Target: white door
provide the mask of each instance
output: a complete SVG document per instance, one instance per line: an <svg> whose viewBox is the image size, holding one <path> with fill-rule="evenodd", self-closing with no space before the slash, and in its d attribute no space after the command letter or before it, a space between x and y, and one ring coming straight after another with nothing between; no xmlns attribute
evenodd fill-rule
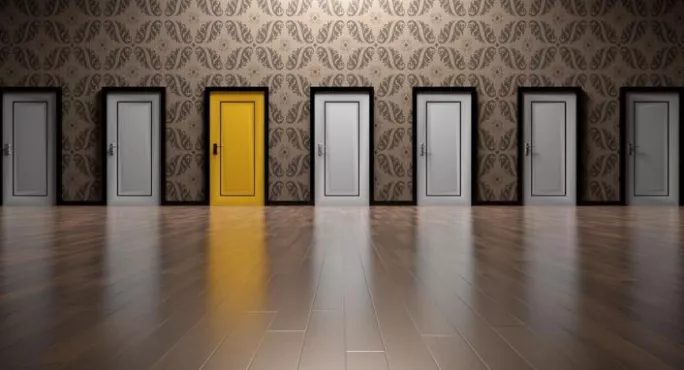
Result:
<svg viewBox="0 0 684 370"><path fill-rule="evenodd" d="M5 205L51 205L55 203L56 196L55 192L56 170L55 158L57 110L55 93L7 93L3 97L3 199Z"/></svg>
<svg viewBox="0 0 684 370"><path fill-rule="evenodd" d="M369 201L369 149L370 95L365 93L317 93L313 96L315 111L315 129L314 133L315 153L315 200L317 205L367 205Z"/></svg>
<svg viewBox="0 0 684 370"><path fill-rule="evenodd" d="M160 156L160 93L126 93L110 92L106 98L107 114L107 203L113 205L158 205L160 200L160 180L159 176Z"/></svg>
<svg viewBox="0 0 684 370"><path fill-rule="evenodd" d="M417 185L418 205L459 204L468 206L471 202L471 144L472 96L468 93L420 93L417 97L417 134L418 140Z"/></svg>
<svg viewBox="0 0 684 370"><path fill-rule="evenodd" d="M628 204L660 204L679 205L679 96L675 93L628 93L626 98L627 146L628 153L627 168L626 200Z"/></svg>
<svg viewBox="0 0 684 370"><path fill-rule="evenodd" d="M573 93L525 93L523 101L524 169L524 204L541 204L572 205L576 204L576 146L577 118L577 95Z"/></svg>

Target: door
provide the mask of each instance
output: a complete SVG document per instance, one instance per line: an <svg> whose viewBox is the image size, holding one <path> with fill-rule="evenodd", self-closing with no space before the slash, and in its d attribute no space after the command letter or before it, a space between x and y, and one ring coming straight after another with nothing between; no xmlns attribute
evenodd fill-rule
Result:
<svg viewBox="0 0 684 370"><path fill-rule="evenodd" d="M467 205L471 203L471 143L472 109L473 99L471 93L463 92L445 92L443 93L418 93L416 97L417 152L417 201L419 205L438 205L442 204Z"/></svg>
<svg viewBox="0 0 684 370"><path fill-rule="evenodd" d="M524 155L524 204L541 204L572 205L576 204L576 189L577 117L578 94L574 93L540 92L523 93L523 130L524 144L522 148Z"/></svg>
<svg viewBox="0 0 684 370"><path fill-rule="evenodd" d="M55 160L57 109L56 105L57 97L56 93L37 92L3 93L3 118L3 200L5 205L51 205L55 203L56 195L56 164Z"/></svg>
<svg viewBox="0 0 684 370"><path fill-rule="evenodd" d="M155 92L131 92L123 90L104 93L106 101L106 119L107 133L106 142L107 174L107 203L111 205L158 205L161 199L160 190L160 154L161 104L164 94Z"/></svg>
<svg viewBox="0 0 684 370"><path fill-rule="evenodd" d="M653 93L628 93L626 97L627 139L627 195L626 200L628 204L656 204L679 205L679 95L675 93Z"/></svg>
<svg viewBox="0 0 684 370"><path fill-rule="evenodd" d="M369 205L369 168L370 106L372 97L370 93L356 92L349 93L343 92L328 92L312 93L315 126L314 130L315 156L315 205Z"/></svg>
<svg viewBox="0 0 684 370"><path fill-rule="evenodd" d="M264 143L267 96L267 91L229 91L209 91L210 127L210 205L264 205L264 168L265 162Z"/></svg>

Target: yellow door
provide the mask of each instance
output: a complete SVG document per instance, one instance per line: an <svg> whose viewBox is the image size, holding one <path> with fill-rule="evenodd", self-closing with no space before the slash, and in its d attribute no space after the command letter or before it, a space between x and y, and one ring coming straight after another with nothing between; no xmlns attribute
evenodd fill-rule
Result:
<svg viewBox="0 0 684 370"><path fill-rule="evenodd" d="M209 152L210 158L211 205L264 205L264 112L265 96L263 92L221 92L210 93L210 135Z"/></svg>

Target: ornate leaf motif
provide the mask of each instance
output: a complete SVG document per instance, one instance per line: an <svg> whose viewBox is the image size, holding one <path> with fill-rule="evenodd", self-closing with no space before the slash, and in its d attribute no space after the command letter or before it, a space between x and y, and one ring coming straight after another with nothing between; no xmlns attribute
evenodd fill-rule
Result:
<svg viewBox="0 0 684 370"><path fill-rule="evenodd" d="M130 4L130 0L109 0L105 6L103 16L118 16L126 11Z"/></svg>
<svg viewBox="0 0 684 370"><path fill-rule="evenodd" d="M412 36L418 41L424 43L435 43L436 39L432 30L429 25L421 21L417 21L411 20L407 22L408 29Z"/></svg>
<svg viewBox="0 0 684 370"><path fill-rule="evenodd" d="M226 21L225 23L226 29L231 38L236 41L242 43L253 43L253 38L249 29L243 22Z"/></svg>
<svg viewBox="0 0 684 370"><path fill-rule="evenodd" d="M380 84L376 93L379 98L393 95L399 92L403 87L406 80L404 75L397 74L393 74L384 78Z"/></svg>
<svg viewBox="0 0 684 370"><path fill-rule="evenodd" d="M442 9L449 15L454 16L465 17L467 13L462 1L463 0L440 0L440 5Z"/></svg>
<svg viewBox="0 0 684 370"><path fill-rule="evenodd" d="M639 70L645 70L649 67L645 57L639 49L635 49L623 47L620 51L623 61L631 68Z"/></svg>
<svg viewBox="0 0 684 370"><path fill-rule="evenodd" d="M313 2L311 1L290 1L290 2L286 11L286 15L289 17L296 16L300 16L306 13L311 6Z"/></svg>
<svg viewBox="0 0 684 370"><path fill-rule="evenodd" d="M453 21L449 22L444 26L440 32L438 37L438 41L440 44L451 43L461 38L463 34L467 27L466 21Z"/></svg>
<svg viewBox="0 0 684 370"><path fill-rule="evenodd" d="M387 130L381 133L376 148L377 150L382 151L391 150L400 146L401 145L406 134L406 129L402 128L393 129Z"/></svg>
<svg viewBox="0 0 684 370"><path fill-rule="evenodd" d="M414 52L409 60L407 67L410 70L420 69L428 67L434 58L436 51L436 47L428 47L426 48L421 48Z"/></svg>
<svg viewBox="0 0 684 370"><path fill-rule="evenodd" d="M256 47L256 53L258 60L264 67L277 70L281 70L285 67L281 57L273 48L269 47Z"/></svg>
<svg viewBox="0 0 684 370"><path fill-rule="evenodd" d="M158 20L154 21L147 21L140 27L136 33L135 40L136 44L144 43L148 43L156 39L160 33L162 26L162 22Z"/></svg>
<svg viewBox="0 0 684 370"><path fill-rule="evenodd" d="M211 0L197 0L198 7L203 14L211 16L223 16L223 11L221 7L220 2ZM228 3L227 7L231 7L232 2ZM236 0L239 1L241 0Z"/></svg>
<svg viewBox="0 0 684 370"><path fill-rule="evenodd" d="M609 47L600 49L593 55L590 64L590 69L595 70L604 69L609 67L615 60L618 54L618 47Z"/></svg>
<svg viewBox="0 0 684 370"><path fill-rule="evenodd" d="M130 60L134 50L130 47L123 47L121 48L116 48L110 51L107 56L105 60L104 65L105 70L119 69L123 67Z"/></svg>
<svg viewBox="0 0 684 370"><path fill-rule="evenodd" d="M15 0L14 4L15 8L23 14L27 16L39 17L41 14L38 6L38 2L35 0Z"/></svg>
<svg viewBox="0 0 684 370"><path fill-rule="evenodd" d="M506 101L501 100L503 101L499 101L499 111L502 117L506 119L507 121L512 122L516 121L515 114L515 107L513 103L514 102Z"/></svg>
<svg viewBox="0 0 684 370"><path fill-rule="evenodd" d="M371 44L375 42L373 34L370 28L365 23L352 21L348 21L347 26L350 35L357 41L361 43Z"/></svg>
<svg viewBox="0 0 684 370"><path fill-rule="evenodd" d="M346 75L346 80L347 86L372 86L372 83L370 79L361 74L355 74L351 73Z"/></svg>
<svg viewBox="0 0 684 370"><path fill-rule="evenodd" d="M34 40L37 34L38 30L40 26L40 21L32 21L30 22L25 22L20 25L16 30L14 34L14 44L26 43L30 42Z"/></svg>
<svg viewBox="0 0 684 370"><path fill-rule="evenodd" d="M588 119L589 124L593 126L599 124L606 122L614 118L617 113L618 104L614 101L603 101L597 103L592 106ZM602 141L593 143L602 149L608 149L613 150L613 146L606 142ZM617 150L617 141L615 141L615 145L614 149ZM590 129L590 136L592 135Z"/></svg>
<svg viewBox="0 0 684 370"><path fill-rule="evenodd" d="M311 30L307 25L300 21L296 21L288 20L286 23L286 28L290 36L297 42L309 44L313 43L315 39Z"/></svg>
<svg viewBox="0 0 684 370"><path fill-rule="evenodd" d="M372 61L375 51L371 46L366 48L358 48L351 54L349 59L347 63L347 69L352 70L364 68Z"/></svg>
<svg viewBox="0 0 684 370"><path fill-rule="evenodd" d="M131 44L133 40L129 32L123 23L116 21L104 21L104 27L106 32L110 39L116 42L128 44Z"/></svg>
<svg viewBox="0 0 684 370"><path fill-rule="evenodd" d="M654 0L650 3L652 4L650 12L651 16L656 16L668 14L674 11L674 6L680 1L676 0ZM613 3L617 0L612 0Z"/></svg>
<svg viewBox="0 0 684 370"><path fill-rule="evenodd" d="M342 17L345 13L344 9L341 4L340 0L318 0L319 6L327 15L331 16Z"/></svg>
<svg viewBox="0 0 684 370"><path fill-rule="evenodd" d="M502 6L505 12L513 16L525 16L527 13L523 0L502 0Z"/></svg>
<svg viewBox="0 0 684 370"><path fill-rule="evenodd" d="M90 42L99 34L101 27L101 21L96 20L92 22L87 22L78 27L78 28L73 39L75 43L79 44L86 42Z"/></svg>
<svg viewBox="0 0 684 370"><path fill-rule="evenodd" d="M4 66L8 59L10 54L10 48L8 47L4 47L0 48L0 68Z"/></svg>
<svg viewBox="0 0 684 370"><path fill-rule="evenodd" d="M331 69L340 70L344 69L344 63L340 54L333 48L318 47L316 51L320 62L324 64L324 66Z"/></svg>
<svg viewBox="0 0 684 370"><path fill-rule="evenodd" d="M193 199L188 188L180 182L168 181L165 182L165 186L168 199L178 200L180 201L185 200L189 200Z"/></svg>
<svg viewBox="0 0 684 370"><path fill-rule="evenodd" d="M323 25L320 30L316 38L316 43L323 44L330 43L336 40L341 35L344 28L344 22L340 20L334 22L330 21Z"/></svg>
<svg viewBox="0 0 684 370"><path fill-rule="evenodd" d="M496 158L496 154L489 153L491 154L484 155L479 162L479 176L483 176L487 174L493 170L495 166L497 157ZM488 198L491 199L496 199L494 198ZM482 138L482 135L479 136Z"/></svg>
<svg viewBox="0 0 684 370"><path fill-rule="evenodd" d="M396 181L398 182L393 181L388 183L381 186L379 191L376 197L379 200L396 200L401 199L402 195L406 192L406 183L401 181Z"/></svg>
<svg viewBox="0 0 684 370"><path fill-rule="evenodd" d="M472 17L473 16L484 15L490 11L493 7L495 3L495 0L482 0L478 1L471 1L470 7L468 11L468 15ZM505 1L507 0L502 0Z"/></svg>
<svg viewBox="0 0 684 370"><path fill-rule="evenodd" d="M192 0L169 0L166 7L165 14L167 16L178 16L184 13L190 7Z"/></svg>
<svg viewBox="0 0 684 370"><path fill-rule="evenodd" d="M677 48L673 47L658 50L656 54L652 60L649 67L653 70L661 70L670 67L674 62L677 57L678 53Z"/></svg>
<svg viewBox="0 0 684 370"><path fill-rule="evenodd" d="M102 16L102 11L100 7L100 2L97 0L75 0L76 5L79 10L85 15L90 16Z"/></svg>
<svg viewBox="0 0 684 370"><path fill-rule="evenodd" d="M555 0L532 0L530 7L529 16L540 16L548 14L551 10L555 4Z"/></svg>
<svg viewBox="0 0 684 370"><path fill-rule="evenodd" d="M405 122L405 116L400 106L392 101L386 101L380 100L376 103L378 103L379 111L382 117L383 117L389 121L397 124L401 124Z"/></svg>
<svg viewBox="0 0 684 370"><path fill-rule="evenodd" d="M136 0L139 10L144 14L148 16L157 16L157 17L162 15L162 10L158 0Z"/></svg>
<svg viewBox="0 0 684 370"><path fill-rule="evenodd" d="M510 22L504 26L499 38L499 42L503 44L507 43L511 43L515 42L521 38L525 32L527 28L527 23L524 21L518 21L514 22Z"/></svg>
<svg viewBox="0 0 684 370"><path fill-rule="evenodd" d="M648 8L646 4L647 2L643 0L623 0L622 3L626 10L632 14L638 16L648 16Z"/></svg>
<svg viewBox="0 0 684 370"><path fill-rule="evenodd" d="M293 74L288 74L285 79L288 87L291 92L301 97L306 98L308 97L309 84L308 80L302 76Z"/></svg>
<svg viewBox="0 0 684 370"><path fill-rule="evenodd" d="M405 64L401 55L394 49L388 48L382 46L377 49L379 58L387 68L401 70L405 69Z"/></svg>
<svg viewBox="0 0 684 370"><path fill-rule="evenodd" d="M508 154L500 153L498 156L498 161L500 168L504 170L506 174L514 178L516 177L516 162L513 158L513 156Z"/></svg>
<svg viewBox="0 0 684 370"><path fill-rule="evenodd" d="M175 41L182 44L191 44L193 41L191 33L185 24L181 22L177 21L173 21L167 20L164 24L167 34L170 37ZM229 21L226 22L226 27L229 27Z"/></svg>
<svg viewBox="0 0 684 370"><path fill-rule="evenodd" d="M220 55L215 51L209 48L197 47L195 50L197 60L204 68L218 70L223 69L223 64Z"/></svg>
<svg viewBox="0 0 684 370"><path fill-rule="evenodd" d="M462 54L455 48L449 47L439 47L438 52L441 61L448 67L452 69L462 70L466 70L466 63L464 58Z"/></svg>
<svg viewBox="0 0 684 370"><path fill-rule="evenodd" d="M101 66L99 59L92 49L80 47L76 47L74 50L76 58L80 66L87 69L98 70L102 67Z"/></svg>
<svg viewBox="0 0 684 370"><path fill-rule="evenodd" d="M491 26L481 21L468 21L468 28L470 29L472 36L480 42L484 43L495 44L497 40L496 36Z"/></svg>
<svg viewBox="0 0 684 370"><path fill-rule="evenodd" d="M617 33L609 24L603 21L591 21L590 26L592 34L597 40L601 42L606 43L616 44L618 41Z"/></svg>
<svg viewBox="0 0 684 370"><path fill-rule="evenodd" d="M46 17L56 16L62 14L66 9L69 5L69 0L46 0L45 3L42 15ZM5 8L5 3L2 1L0 1L0 9Z"/></svg>
<svg viewBox="0 0 684 370"><path fill-rule="evenodd" d="M279 20L275 21L270 21L260 27L256 37L256 43L267 43L271 42L280 36L284 27L284 22Z"/></svg>
<svg viewBox="0 0 684 370"><path fill-rule="evenodd" d="M377 39L378 43L384 44L393 42L397 40L402 34L404 30L405 26L405 22L401 20L397 21L391 21L385 24L381 29Z"/></svg>
<svg viewBox="0 0 684 370"><path fill-rule="evenodd" d="M308 47L304 47L295 49L290 55L287 62L286 67L289 70L293 70L305 68L311 62L315 49L309 45Z"/></svg>
<svg viewBox="0 0 684 370"><path fill-rule="evenodd" d="M531 70L538 70L548 68L555 60L557 53L557 47L550 47L548 48L543 48L536 51L531 58L529 66Z"/></svg>
<svg viewBox="0 0 684 370"><path fill-rule="evenodd" d="M546 43L555 44L557 40L555 33L553 29L550 25L545 22L539 22L534 20L530 22L530 29L533 36L539 41Z"/></svg>
<svg viewBox="0 0 684 370"><path fill-rule="evenodd" d="M350 3L347 13L348 16L358 16L363 15L367 13L372 4L372 0L357 0L359 1L354 1ZM432 0L426 0L430 2L434 0Z"/></svg>
<svg viewBox="0 0 684 370"><path fill-rule="evenodd" d="M219 37L221 32L223 28L223 22L219 21L215 21L211 22L206 22L201 25L195 37L195 42L198 44L204 44L213 42L217 38Z"/></svg>
<svg viewBox="0 0 684 370"><path fill-rule="evenodd" d="M166 74L163 76L164 82L171 93L178 96L182 96L188 98L192 98L192 89L190 83L186 79L179 75Z"/></svg>
<svg viewBox="0 0 684 370"><path fill-rule="evenodd" d="M407 13L410 16L420 16L425 14L431 10L434 4L434 0L410 0L409 7ZM457 1L451 1L455 3Z"/></svg>
<svg viewBox="0 0 684 370"><path fill-rule="evenodd" d="M633 22L629 24L624 28L620 38L620 43L624 44L633 43L638 41L645 35L647 22L641 21L638 22Z"/></svg>
<svg viewBox="0 0 684 370"><path fill-rule="evenodd" d="M376 155L376 159L377 167L385 174L389 175L393 177L397 176L402 178L406 173L405 169L400 160L394 156L381 153Z"/></svg>
<svg viewBox="0 0 684 370"><path fill-rule="evenodd" d="M192 55L192 48L187 46L182 48L178 48L171 51L167 57L164 66L165 70L176 70L182 68L187 64L190 59Z"/></svg>
<svg viewBox="0 0 684 370"><path fill-rule="evenodd" d="M613 9L618 0L604 0L600 1L592 1L591 16L595 17L599 16L603 16Z"/></svg>
<svg viewBox="0 0 684 370"><path fill-rule="evenodd" d="M378 0L381 7L383 11L387 14L391 16L405 16L406 12L401 1L385 0Z"/></svg>
<svg viewBox="0 0 684 370"><path fill-rule="evenodd" d="M503 63L509 68L521 70L525 70L527 68L527 64L522 54L519 50L511 48L499 47L499 54Z"/></svg>
<svg viewBox="0 0 684 370"><path fill-rule="evenodd" d="M175 102L169 106L167 114L167 122L172 123L176 123L185 120L190 114L192 110L192 102L187 100L183 101L179 101Z"/></svg>
<svg viewBox="0 0 684 370"><path fill-rule="evenodd" d="M134 53L137 59L142 66L147 69L157 70L161 70L162 68L161 60L157 53L152 48L134 47Z"/></svg>
<svg viewBox="0 0 684 370"><path fill-rule="evenodd" d="M101 75L97 74L92 74L81 78L74 88L73 93L74 97L79 97L87 95L94 95L99 89L102 79Z"/></svg>
<svg viewBox="0 0 684 370"><path fill-rule="evenodd" d="M561 57L563 61L569 68L581 70L587 70L587 62L583 55L578 49L565 47L562 47L559 49Z"/></svg>
<svg viewBox="0 0 684 370"><path fill-rule="evenodd" d="M308 119L309 115L309 105L307 101L300 101L295 104L288 112L285 121L288 124L292 124L304 121L304 120ZM305 140L304 146L308 148L308 136L303 136ZM300 132L300 135L303 135L303 132Z"/></svg>
<svg viewBox="0 0 684 370"><path fill-rule="evenodd" d="M493 115L496 109L496 102L492 100L484 102L484 103L479 111L479 121L481 122L485 122L489 120Z"/></svg>
<svg viewBox="0 0 684 370"><path fill-rule="evenodd" d="M570 15L581 16L587 16L587 10L585 4L585 0L560 0L563 7Z"/></svg>
<svg viewBox="0 0 684 370"><path fill-rule="evenodd" d="M570 44L576 42L583 37L586 32L589 24L585 21L573 21L564 27L559 40L560 44Z"/></svg>
<svg viewBox="0 0 684 370"><path fill-rule="evenodd" d="M656 36L659 42L664 43L678 44L678 39L676 30L668 24L655 21L651 21L651 27L653 32Z"/></svg>

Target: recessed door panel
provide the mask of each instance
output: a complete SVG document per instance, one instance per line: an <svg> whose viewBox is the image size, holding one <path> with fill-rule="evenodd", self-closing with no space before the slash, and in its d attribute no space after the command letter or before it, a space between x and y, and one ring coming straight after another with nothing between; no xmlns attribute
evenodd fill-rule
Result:
<svg viewBox="0 0 684 370"><path fill-rule="evenodd" d="M625 143L627 156L626 181L626 203L631 204L662 204L679 205L679 97L677 93L643 92L645 93L627 93L625 104L627 142Z"/></svg>
<svg viewBox="0 0 684 370"><path fill-rule="evenodd" d="M426 144L427 150L427 175L426 180L427 196L460 196L461 192L461 139L461 102L427 102L427 125L426 129L427 137Z"/></svg>
<svg viewBox="0 0 684 370"><path fill-rule="evenodd" d="M119 150L117 171L118 185L118 196L152 196L152 180L154 169L152 162L153 158L152 135L153 128L152 115L152 102L119 102L117 106L118 114L117 141Z"/></svg>
<svg viewBox="0 0 684 370"><path fill-rule="evenodd" d="M261 91L247 92L225 90L224 91L214 91L209 94L210 138L209 152L210 160L210 193L211 205L264 205L264 165L265 160L264 147L266 93Z"/></svg>
<svg viewBox="0 0 684 370"><path fill-rule="evenodd" d="M531 131L531 142L532 154L531 158L532 196L566 196L566 125L566 102L532 102Z"/></svg>
<svg viewBox="0 0 684 370"><path fill-rule="evenodd" d="M417 178L414 183L417 188L417 201L419 205L469 205L471 201L471 131L473 95L469 92L455 91L429 91L416 94L416 124L417 136L416 153Z"/></svg>
<svg viewBox="0 0 684 370"><path fill-rule="evenodd" d="M523 92L522 106L523 112L523 142L518 144L523 148L523 195L525 204L541 204L572 205L576 203L577 117L578 94L571 93L551 91L549 92Z"/></svg>
<svg viewBox="0 0 684 370"><path fill-rule="evenodd" d="M255 184L255 153L256 147L255 124L255 102L221 102L221 148L220 155L222 164L221 183L221 196L254 196L256 191Z"/></svg>
<svg viewBox="0 0 684 370"><path fill-rule="evenodd" d="M120 91L109 91L104 93L107 106L107 115L106 119L107 131L105 154L107 165L107 203L111 205L158 205L161 199L160 188L160 154L161 104L162 94L154 92Z"/></svg>
<svg viewBox="0 0 684 370"><path fill-rule="evenodd" d="M324 139L325 157L325 196L359 196L360 186L359 187L360 157L359 129L360 124L359 109L359 102L325 102L325 135Z"/></svg>
<svg viewBox="0 0 684 370"><path fill-rule="evenodd" d="M317 92L312 94L314 118L314 136L315 180L315 201L317 205L367 205L369 201L369 166L370 106L372 97L370 93L346 92Z"/></svg>
<svg viewBox="0 0 684 370"><path fill-rule="evenodd" d="M3 199L5 205L49 205L54 204L55 196L55 179L56 113L56 93L28 93L8 93L3 96L3 151Z"/></svg>

